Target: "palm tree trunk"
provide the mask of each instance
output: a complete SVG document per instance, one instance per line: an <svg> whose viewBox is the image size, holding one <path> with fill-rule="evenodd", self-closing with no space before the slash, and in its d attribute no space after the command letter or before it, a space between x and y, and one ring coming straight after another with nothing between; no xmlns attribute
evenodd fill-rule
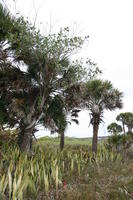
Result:
<svg viewBox="0 0 133 200"><path fill-rule="evenodd" d="M30 152L32 145L32 139L33 131L35 127L35 124L37 120L39 121L42 115L41 116L42 112L42 109L44 105L46 98L46 91L44 91L40 104L40 106L38 110L38 114L37 116L36 114L36 111L35 106L37 101L37 97L34 101L32 106L31 107L29 114L27 115L23 121L23 126L21 123L20 128L20 132L18 136L18 144L20 148L21 151L24 151L28 153ZM36 117L35 118L35 114L36 116Z"/></svg>
<svg viewBox="0 0 133 200"><path fill-rule="evenodd" d="M32 146L32 138L33 126L32 128L26 129L21 129L18 135L18 146L19 146L21 151L23 152L30 153Z"/></svg>
<svg viewBox="0 0 133 200"><path fill-rule="evenodd" d="M124 135L126 134L125 130L125 126L123 122L122 123Z"/></svg>
<svg viewBox="0 0 133 200"><path fill-rule="evenodd" d="M64 148L64 132L61 132L60 135L60 150L62 151Z"/></svg>
<svg viewBox="0 0 133 200"><path fill-rule="evenodd" d="M92 152L97 153L97 146L98 136L98 132L99 124L94 122L93 127L93 133L92 146Z"/></svg>
<svg viewBox="0 0 133 200"><path fill-rule="evenodd" d="M132 128L129 124L128 129L128 133L132 133Z"/></svg>

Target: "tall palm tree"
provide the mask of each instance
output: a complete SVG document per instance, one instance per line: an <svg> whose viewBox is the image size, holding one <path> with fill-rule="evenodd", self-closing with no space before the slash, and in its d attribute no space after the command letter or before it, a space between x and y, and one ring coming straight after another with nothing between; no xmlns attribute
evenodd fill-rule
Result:
<svg viewBox="0 0 133 200"><path fill-rule="evenodd" d="M99 124L101 123L103 116L104 110L109 110L111 111L116 109L117 108L121 108L122 106L122 94L119 90L115 89L110 81L105 81L98 79L94 80L92 80L87 82L86 84L85 99L85 105L88 109L90 111L91 119L90 123L92 124L93 128L93 136L92 147L92 151L96 153L97 151L97 144L98 134Z"/></svg>

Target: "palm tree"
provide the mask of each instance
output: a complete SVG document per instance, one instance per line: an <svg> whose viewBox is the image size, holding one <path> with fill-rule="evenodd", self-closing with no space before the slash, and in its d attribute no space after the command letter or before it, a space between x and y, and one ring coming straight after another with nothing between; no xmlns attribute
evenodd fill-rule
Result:
<svg viewBox="0 0 133 200"><path fill-rule="evenodd" d="M132 133L133 125L133 113L129 112L124 113L126 114L126 123L125 123L128 129L128 133Z"/></svg>
<svg viewBox="0 0 133 200"><path fill-rule="evenodd" d="M45 117L42 118L42 122L44 126L50 129L52 134L56 132L60 135L60 150L62 151L64 149L65 135L65 131L69 122L71 125L71 121L75 122L77 124L79 123L77 119L78 115L78 113L81 111L78 109L73 109L70 111L69 112L67 107L66 109L65 99L63 99L60 95L56 95L51 101L48 106L48 108L45 112ZM69 119L68 120L67 116L70 115Z"/></svg>
<svg viewBox="0 0 133 200"><path fill-rule="evenodd" d="M122 124L122 126L124 134L126 134L125 127L126 120L125 115L125 113L120 113L116 118L116 120L121 122Z"/></svg>
<svg viewBox="0 0 133 200"><path fill-rule="evenodd" d="M48 109L45 112L45 117L42 118L42 120L44 127L46 127L50 129L52 134L56 132L60 135L60 149L63 150L64 146L64 134L67 124L66 114L65 107L63 99L60 95L56 95L49 103Z"/></svg>
<svg viewBox="0 0 133 200"><path fill-rule="evenodd" d="M92 151L96 153L97 151L97 145L98 133L99 125L102 121L104 110L109 110L111 111L116 109L117 108L121 108L122 106L122 94L119 90L115 89L110 81L103 81L99 79L95 79L97 80L92 80L87 82L86 84L85 99L85 105L90 112L91 118L90 124L91 123L93 127L93 136L92 147Z"/></svg>
<svg viewBox="0 0 133 200"><path fill-rule="evenodd" d="M122 132L122 127L116 123L114 122L110 124L110 126L109 124L107 128L108 132L112 133L113 134L117 134L121 132Z"/></svg>
<svg viewBox="0 0 133 200"><path fill-rule="evenodd" d="M121 121L122 123L124 134L126 133L125 130L125 125L126 125L128 129L128 133L132 132L133 126L133 113L129 112L124 112L126 113L120 113L116 118L117 121Z"/></svg>

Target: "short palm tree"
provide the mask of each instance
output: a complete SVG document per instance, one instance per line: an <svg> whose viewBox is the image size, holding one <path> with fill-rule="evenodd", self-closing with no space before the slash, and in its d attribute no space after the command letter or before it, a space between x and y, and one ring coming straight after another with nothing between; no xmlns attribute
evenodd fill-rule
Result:
<svg viewBox="0 0 133 200"><path fill-rule="evenodd" d="M66 112L65 109L64 102L61 96L57 95L50 101L49 106L46 112L45 112L46 114L44 118L43 119L44 126L50 129L52 134L53 133L58 132L58 133L60 136L60 149L63 150L64 146L64 136L65 130L67 126Z"/></svg>
<svg viewBox="0 0 133 200"><path fill-rule="evenodd" d="M78 113L81 111L78 109L70 109L68 112L68 108L66 108L65 102L63 98L59 95L57 95L49 102L48 109L45 111L46 115L42 118L42 122L45 127L50 129L51 131L51 133L53 133L57 132L60 136L60 150L62 151L64 149L65 135L65 131L67 127L68 123L71 124L71 122L75 122L77 124L79 123L77 117L78 119ZM67 118L68 114L70 119Z"/></svg>
<svg viewBox="0 0 133 200"><path fill-rule="evenodd" d="M125 130L125 124L127 126L128 132L128 133L132 132L133 126L133 113L129 112L124 112L126 113L120 113L116 118L116 120L122 122L122 123L124 134L126 133Z"/></svg>
<svg viewBox="0 0 133 200"><path fill-rule="evenodd" d="M133 125L133 113L129 112L124 113L126 114L126 125L128 129L128 133L132 133Z"/></svg>
<svg viewBox="0 0 133 200"><path fill-rule="evenodd" d="M116 109L117 108L122 108L122 94L119 90L115 89L110 81L105 81L98 79L94 80L92 80L87 82L86 84L85 99L85 105L88 109L90 111L91 119L90 123L92 124L93 128L93 136L92 147L92 151L96 153L97 151L97 144L98 134L99 124L101 123L103 116L104 110L109 110L111 111Z"/></svg>
<svg viewBox="0 0 133 200"><path fill-rule="evenodd" d="M122 124L122 126L124 134L126 134L125 128L126 122L126 118L125 113L120 113L116 118L116 120L121 122Z"/></svg>
<svg viewBox="0 0 133 200"><path fill-rule="evenodd" d="M118 124L114 122L112 123L109 125L108 125L107 129L109 133L116 134L120 133L121 131L122 133L122 129L121 125L118 125Z"/></svg>

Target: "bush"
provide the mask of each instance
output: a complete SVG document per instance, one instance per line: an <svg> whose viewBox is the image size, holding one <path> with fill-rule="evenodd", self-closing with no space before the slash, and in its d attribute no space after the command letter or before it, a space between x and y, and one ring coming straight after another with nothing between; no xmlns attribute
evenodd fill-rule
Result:
<svg viewBox="0 0 133 200"><path fill-rule="evenodd" d="M119 151L122 147L123 149L125 145L127 140L127 135L114 134L114 135L109 136L106 144L107 148L112 150L113 149L118 150Z"/></svg>
<svg viewBox="0 0 133 200"><path fill-rule="evenodd" d="M5 150L12 146L16 146L17 134L18 136L17 130L13 130L7 129L9 130L0 131L0 150L5 151L7 151Z"/></svg>
<svg viewBox="0 0 133 200"><path fill-rule="evenodd" d="M127 146L131 143L133 143L133 134L131 133L132 134L122 135L120 134L116 134L109 136L106 144L106 147L111 150L113 149L119 151L122 149L127 148L129 147Z"/></svg>

